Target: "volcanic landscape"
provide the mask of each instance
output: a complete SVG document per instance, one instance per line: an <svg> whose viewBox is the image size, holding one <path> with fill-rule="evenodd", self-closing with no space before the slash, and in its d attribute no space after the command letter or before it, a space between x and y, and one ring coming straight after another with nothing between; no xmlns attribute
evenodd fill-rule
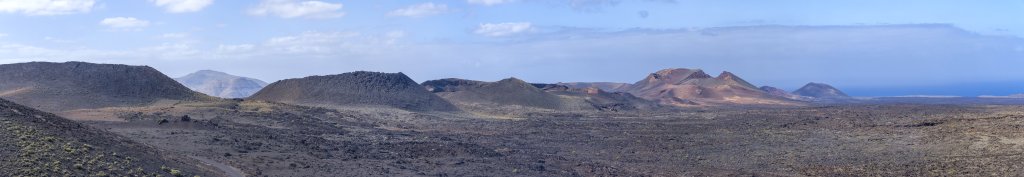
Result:
<svg viewBox="0 0 1024 177"><path fill-rule="evenodd" d="M360 71L266 82L215 71L202 71L175 79L151 67L114 64L30 62L0 65L0 176L759 176L1020 176L1024 169L1024 98L1005 97L995 98L855 98L825 83L810 83L792 93L772 86L756 86L740 77L741 73L723 72L715 76L698 69L675 68L656 71L634 83L587 82L533 83L513 77L492 82L452 78L416 82L405 74Z"/></svg>

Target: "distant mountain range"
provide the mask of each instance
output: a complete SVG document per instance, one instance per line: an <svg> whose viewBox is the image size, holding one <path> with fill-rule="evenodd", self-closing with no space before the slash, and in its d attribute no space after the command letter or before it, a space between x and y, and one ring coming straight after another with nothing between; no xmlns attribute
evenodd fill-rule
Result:
<svg viewBox="0 0 1024 177"><path fill-rule="evenodd" d="M190 101L219 100L196 91L224 98L243 98L301 105L322 106L383 106L415 111L457 111L481 109L528 111L629 111L658 109L664 106L675 107L743 105L802 105L824 103L846 102L853 99L842 91L827 84L812 82L792 92L769 86L758 87L730 72L723 72L717 76L712 76L699 69L674 68L657 71L632 84L605 82L570 82L550 84L537 84L513 78L490 82L450 78L417 83L402 73L353 72L335 75L319 76L282 80L269 85L259 80L206 70L190 74L175 80L150 67L76 62L57 63L32 62L0 65L0 97L21 104L52 112L110 107L143 106L163 101ZM998 97L1001 98L1024 98L1022 94Z"/></svg>
<svg viewBox="0 0 1024 177"><path fill-rule="evenodd" d="M257 79L232 75L218 71L206 70L202 70L174 79L190 89L209 95L224 98L244 98L252 95L267 85L269 85L265 82Z"/></svg>

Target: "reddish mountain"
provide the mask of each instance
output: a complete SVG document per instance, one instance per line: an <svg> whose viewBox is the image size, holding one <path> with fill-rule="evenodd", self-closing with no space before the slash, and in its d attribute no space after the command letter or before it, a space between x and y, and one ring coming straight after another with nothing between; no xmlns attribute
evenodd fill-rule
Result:
<svg viewBox="0 0 1024 177"><path fill-rule="evenodd" d="M699 69L687 69L679 68L661 70L651 74L644 79L624 90L639 97L664 104L680 106L705 105L790 105L801 104L792 100L772 96L730 72L724 72L715 77L710 76Z"/></svg>

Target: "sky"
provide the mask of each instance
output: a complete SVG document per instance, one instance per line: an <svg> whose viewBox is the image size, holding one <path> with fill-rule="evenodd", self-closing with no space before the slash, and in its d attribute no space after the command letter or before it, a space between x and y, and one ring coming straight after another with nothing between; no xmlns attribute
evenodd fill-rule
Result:
<svg viewBox="0 0 1024 177"><path fill-rule="evenodd" d="M603 81L633 83L658 70L668 68L700 68L713 75L728 70L756 85L769 85L793 91L808 82L828 83L856 96L947 95L966 96L1024 94L1024 0L963 1L959 0L859 0L839 1L782 0L768 1L734 0L695 1L683 0L389 0L262 0L240 1L212 0L0 0L0 64L36 61L77 61L151 66L175 78L204 68L268 81L358 71L403 72L419 82L447 77L491 81L514 77L538 83Z"/></svg>

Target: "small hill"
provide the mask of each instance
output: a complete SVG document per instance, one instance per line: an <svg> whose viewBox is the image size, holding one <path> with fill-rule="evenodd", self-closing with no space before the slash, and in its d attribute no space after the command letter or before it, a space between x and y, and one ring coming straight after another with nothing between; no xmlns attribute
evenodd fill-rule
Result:
<svg viewBox="0 0 1024 177"><path fill-rule="evenodd" d="M604 82L564 82L562 83L557 83L558 85L562 85L566 86L570 88L577 88L581 89L590 88L595 88L603 90L607 92L615 92L620 91L632 85L626 83Z"/></svg>
<svg viewBox="0 0 1024 177"><path fill-rule="evenodd" d="M514 78L509 78L495 82L487 82L458 79L449 79L435 80L424 82L422 85L442 97L454 103L469 106L500 106L511 105L556 110L563 109L562 100L557 96L546 92L524 81Z"/></svg>
<svg viewBox="0 0 1024 177"><path fill-rule="evenodd" d="M801 88L791 93L798 95L822 99L839 99L850 98L848 95L837 89L827 84L821 83L816 83L812 82L807 84Z"/></svg>
<svg viewBox="0 0 1024 177"><path fill-rule="evenodd" d="M796 95L782 89L776 88L777 87L766 86L762 86L759 90L765 91L768 95L777 97L790 99L795 100L808 101L813 99L814 98L804 96Z"/></svg>
<svg viewBox="0 0 1024 177"><path fill-rule="evenodd" d="M173 156L119 136L65 119L52 114L25 107L0 98L0 176L167 176L224 176L213 172L210 167L193 165L198 163L181 156Z"/></svg>
<svg viewBox="0 0 1024 177"><path fill-rule="evenodd" d="M596 87L574 88L560 84L532 84L535 86L549 93L565 97L576 98L584 100L598 110L603 111L610 111L615 112L626 111L649 110L656 109L662 107L658 104L641 98L636 97L631 94L623 92L608 92Z"/></svg>
<svg viewBox="0 0 1024 177"><path fill-rule="evenodd" d="M788 99L772 96L730 72L724 72L715 77L710 76L699 69L674 68L661 70L652 74L623 90L644 99L655 101L663 104L681 106L706 105L795 105L800 103Z"/></svg>
<svg viewBox="0 0 1024 177"><path fill-rule="evenodd" d="M248 99L279 102L283 103L316 106L384 106L416 111L458 111L455 106L436 95L432 94L403 73L386 73L360 71L335 75L321 76L313 76L302 78L277 81L265 87Z"/></svg>
<svg viewBox="0 0 1024 177"><path fill-rule="evenodd" d="M80 62L53 63L49 62L32 62L0 65L0 98L11 100L20 104L52 112L58 112L66 110L124 106L136 106L149 104L163 100L187 100L212 99L207 96L191 90L153 68L146 66L134 66L114 64L97 64Z"/></svg>
<svg viewBox="0 0 1024 177"><path fill-rule="evenodd" d="M252 95L268 84L266 82L256 79L232 75L221 72L209 70L203 70L183 76L179 78L175 78L175 80L187 87L195 91L209 95L224 98L244 98Z"/></svg>

